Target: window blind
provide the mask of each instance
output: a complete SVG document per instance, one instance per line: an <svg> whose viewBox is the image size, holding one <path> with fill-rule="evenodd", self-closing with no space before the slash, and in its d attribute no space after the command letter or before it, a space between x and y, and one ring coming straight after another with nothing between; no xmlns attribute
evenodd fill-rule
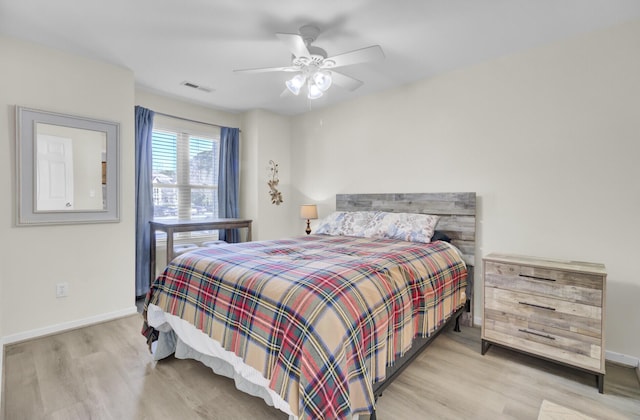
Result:
<svg viewBox="0 0 640 420"><path fill-rule="evenodd" d="M153 186L154 218L165 219L181 219L185 220L212 217L218 217L217 189L219 158L219 129L204 132L200 129L191 131L182 126L173 129L165 122L159 127L154 126L152 136ZM212 233L202 232L185 233L186 238L206 234L217 235L217 231Z"/></svg>

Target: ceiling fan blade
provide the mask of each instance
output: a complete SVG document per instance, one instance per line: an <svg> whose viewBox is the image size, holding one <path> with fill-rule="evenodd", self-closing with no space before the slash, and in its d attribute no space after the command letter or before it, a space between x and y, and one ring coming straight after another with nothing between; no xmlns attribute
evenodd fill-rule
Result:
<svg viewBox="0 0 640 420"><path fill-rule="evenodd" d="M332 82L337 85L342 87L350 91L356 90L358 88L363 85L363 82L350 76L344 74L333 70L331 70Z"/></svg>
<svg viewBox="0 0 640 420"><path fill-rule="evenodd" d="M232 70L236 73L243 73L250 74L254 73L277 72L281 71L284 72L295 72L300 70L299 68L290 66L285 67L276 67L258 68L246 69L242 69Z"/></svg>
<svg viewBox="0 0 640 420"><path fill-rule="evenodd" d="M301 35L297 34L276 33L276 35L287 47L292 53L296 57L312 57Z"/></svg>
<svg viewBox="0 0 640 420"><path fill-rule="evenodd" d="M371 61L377 60L385 58L385 55L382 49L378 44L373 46L367 47L330 57L326 58L322 67L329 69L332 68L346 66Z"/></svg>

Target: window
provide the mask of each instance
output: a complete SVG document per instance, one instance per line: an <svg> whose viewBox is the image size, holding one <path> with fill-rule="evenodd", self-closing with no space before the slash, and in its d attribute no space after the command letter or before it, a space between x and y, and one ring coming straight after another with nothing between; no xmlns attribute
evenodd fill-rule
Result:
<svg viewBox="0 0 640 420"><path fill-rule="evenodd" d="M155 122L152 137L153 170L152 174L154 214L155 219L192 219L218 217L217 191L219 156L219 130L214 127L190 127L179 121L168 118L162 118Z"/></svg>

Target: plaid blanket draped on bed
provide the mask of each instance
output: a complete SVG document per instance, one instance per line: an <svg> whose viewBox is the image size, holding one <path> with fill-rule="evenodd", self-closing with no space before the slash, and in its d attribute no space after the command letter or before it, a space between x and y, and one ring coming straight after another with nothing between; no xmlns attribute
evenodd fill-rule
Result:
<svg viewBox="0 0 640 420"><path fill-rule="evenodd" d="M414 337L428 335L465 303L466 267L454 249L442 242L427 244L380 239L312 235L302 238L244 243L200 250L177 257L153 283L145 304L145 323L142 331L150 343L157 337L157 332L146 324L146 307L150 302L165 311L188 321L262 373L270 382L270 387L289 403L293 413L302 418L344 418L353 414L370 412L373 408L372 384L385 378L386 366L409 349Z"/></svg>

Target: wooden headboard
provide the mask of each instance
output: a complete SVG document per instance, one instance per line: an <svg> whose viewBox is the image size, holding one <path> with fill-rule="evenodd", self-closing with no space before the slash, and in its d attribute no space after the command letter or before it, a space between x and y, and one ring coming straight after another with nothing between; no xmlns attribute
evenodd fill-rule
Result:
<svg viewBox="0 0 640 420"><path fill-rule="evenodd" d="M476 224L476 192L457 192L453 193L403 193L381 194L336 194L336 211L364 211L371 210L378 211L429 214L440 216L436 229L446 234L452 239L452 243L462 252L463 258L467 264L475 266Z"/></svg>

